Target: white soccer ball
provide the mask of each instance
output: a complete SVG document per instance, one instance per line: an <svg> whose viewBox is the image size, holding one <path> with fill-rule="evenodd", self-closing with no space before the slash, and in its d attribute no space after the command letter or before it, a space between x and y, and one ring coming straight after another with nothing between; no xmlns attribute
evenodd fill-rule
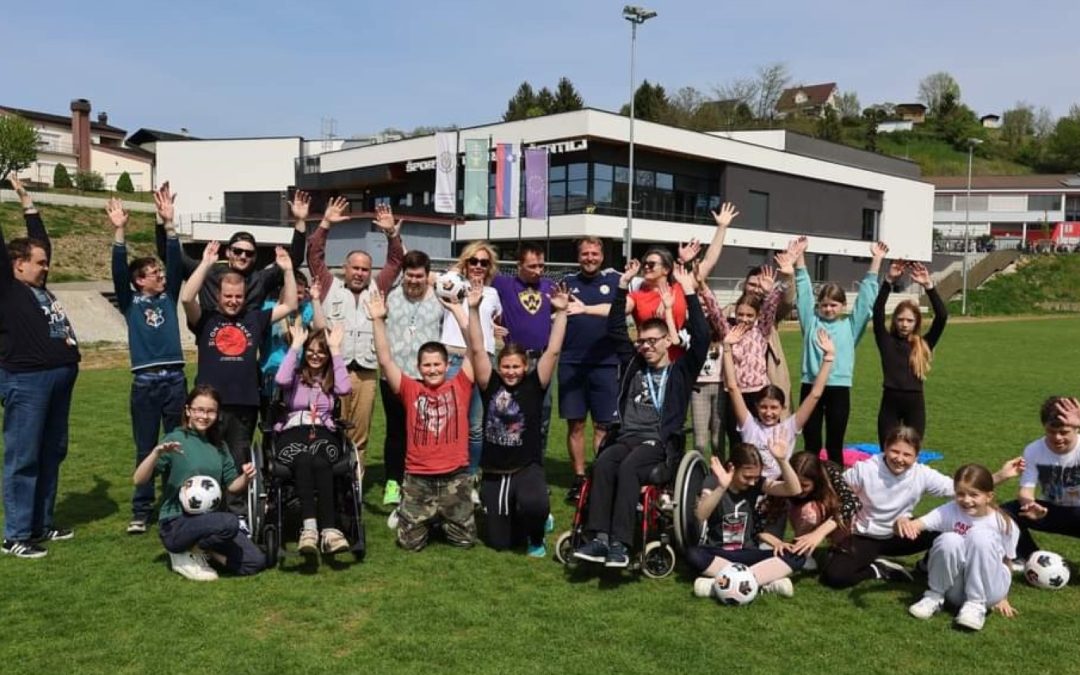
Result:
<svg viewBox="0 0 1080 675"><path fill-rule="evenodd" d="M1033 586L1044 589L1055 590L1065 587L1068 583L1070 578L1070 571L1064 559L1058 554L1052 552L1039 550L1030 555L1025 566L1024 575L1026 580Z"/></svg>
<svg viewBox="0 0 1080 675"><path fill-rule="evenodd" d="M733 563L723 570L714 580L712 594L721 604L739 606L751 603L757 596L759 589L758 583L751 570L746 565L739 563Z"/></svg>
<svg viewBox="0 0 1080 675"><path fill-rule="evenodd" d="M453 302L459 302L463 300L468 290L468 282L456 271L450 270L439 275L436 281L435 288L437 295L445 300Z"/></svg>
<svg viewBox="0 0 1080 675"><path fill-rule="evenodd" d="M179 492L179 497L182 508L187 514L196 515L216 511L222 503L222 492L218 483L212 476L191 476L183 482Z"/></svg>

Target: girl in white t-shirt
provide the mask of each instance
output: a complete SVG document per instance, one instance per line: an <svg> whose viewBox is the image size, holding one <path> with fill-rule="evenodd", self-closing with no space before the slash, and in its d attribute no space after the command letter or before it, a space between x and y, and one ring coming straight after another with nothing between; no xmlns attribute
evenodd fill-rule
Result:
<svg viewBox="0 0 1080 675"><path fill-rule="evenodd" d="M941 533L934 541L928 556L928 589L920 600L909 607L909 614L920 619L929 619L940 610L946 601L960 607L956 620L956 625L973 630L981 630L987 611L992 609L1007 617L1013 617L1016 613L1007 598L1012 576L1008 564L1015 557L1019 533L1017 525L996 503L994 497L994 479L989 470L979 464L968 464L959 468L954 475L955 499L912 522L900 535L913 540L925 531Z"/></svg>
<svg viewBox="0 0 1080 675"><path fill-rule="evenodd" d="M733 326L723 339L723 372L736 423L743 442L757 447L763 462L763 476L776 481L780 476L780 468L767 448L774 433L781 433L786 443L790 458L796 439L813 410L825 387L835 356L835 347L828 333L823 329L818 330L817 343L823 353L822 364L811 389L793 415L781 420L781 415L788 409L783 391L773 385L768 385L763 389L753 415L748 408L739 389L732 352L733 347L751 327L744 324Z"/></svg>

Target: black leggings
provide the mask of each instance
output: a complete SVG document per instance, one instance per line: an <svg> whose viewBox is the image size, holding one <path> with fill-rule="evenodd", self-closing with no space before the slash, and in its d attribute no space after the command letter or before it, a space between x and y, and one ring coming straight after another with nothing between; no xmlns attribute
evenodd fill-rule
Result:
<svg viewBox="0 0 1080 675"><path fill-rule="evenodd" d="M390 388L385 379L380 379L379 384L385 419L385 434L384 451L385 477L387 481L394 480L400 485L404 482L405 464L405 452L406 424L405 409L400 399Z"/></svg>
<svg viewBox="0 0 1080 675"><path fill-rule="evenodd" d="M729 449L743 443L729 393L725 392L722 398L723 405L722 416L722 429L727 438ZM751 416L756 415L756 407L764 392L764 389L756 392L748 392L742 393L743 400ZM720 456L724 455L721 447Z"/></svg>
<svg viewBox="0 0 1080 675"><path fill-rule="evenodd" d="M321 528L336 527L333 464L331 459L342 460L337 435L321 426L301 426L286 430L278 434L276 441L279 461L291 467L296 494L300 501L302 518L306 519L315 518Z"/></svg>
<svg viewBox="0 0 1080 675"><path fill-rule="evenodd" d="M820 399L811 413L802 431L806 450L816 454L822 449L822 425L824 422L826 434L824 446L827 450L829 460L843 467L843 455L844 437L850 413L850 387L840 386L826 386ZM812 384L802 383L800 400L805 400L812 388Z"/></svg>
<svg viewBox="0 0 1080 675"><path fill-rule="evenodd" d="M533 543L539 545L543 540L546 522L550 509L549 498L544 469L540 464L532 464L513 473L505 474L483 472L480 494L485 513L485 539L488 546L496 550L506 550L525 542L526 537Z"/></svg>
<svg viewBox="0 0 1080 675"><path fill-rule="evenodd" d="M925 401L923 392L903 391L884 388L878 415L878 431L879 443L884 451L885 437L894 429L901 424L917 429L921 438L925 435L926 420Z"/></svg>
<svg viewBox="0 0 1080 675"><path fill-rule="evenodd" d="M633 544L641 486L647 481L653 468L667 459L665 443L628 437L621 438L602 450L593 465L592 482L585 529L592 534L608 533L611 538L628 546Z"/></svg>
<svg viewBox="0 0 1080 675"><path fill-rule="evenodd" d="M940 533L924 531L914 541L896 536L885 539L880 539L855 535L851 537L845 551L834 547L821 574L821 581L827 586L839 589L851 587L876 576L871 565L876 558L883 556L905 556L929 550L934 540Z"/></svg>

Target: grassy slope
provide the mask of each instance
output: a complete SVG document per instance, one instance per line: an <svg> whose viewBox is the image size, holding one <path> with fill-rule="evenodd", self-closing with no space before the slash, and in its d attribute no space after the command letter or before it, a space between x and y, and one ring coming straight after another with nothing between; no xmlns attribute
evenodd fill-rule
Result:
<svg viewBox="0 0 1080 675"><path fill-rule="evenodd" d="M969 313L974 316L1030 314L1043 311L1037 303L1080 303L1080 255L1074 254L1058 255L1040 255L1028 257L1016 273L1000 275L990 280L980 288L969 292ZM950 309L959 312L959 302L952 302Z"/></svg>
<svg viewBox="0 0 1080 675"><path fill-rule="evenodd" d="M53 270L50 274L50 282L100 280L110 280L110 244L113 238L113 230L102 210L80 207L45 205L42 209L43 218L54 248ZM133 211L130 215L127 237L131 255L150 255L154 253L153 236L154 214ZM25 235L22 212L17 203L0 203L0 227L7 239Z"/></svg>
<svg viewBox="0 0 1080 675"><path fill-rule="evenodd" d="M132 462L127 411L129 375L122 370L86 371L80 375L72 418L72 448L63 472L57 519L78 529L75 541L54 544L43 561L0 560L0 613L10 618L0 636L6 672L185 672L230 666L236 671L511 672L701 672L727 662L746 672L780 672L796 664L799 672L969 672L988 665L999 671L1055 672L1080 658L1073 625L1079 583L1057 594L1016 586L1011 598L1022 614L1013 622L991 616L982 635L965 635L952 630L946 615L923 624L907 616L905 607L921 593L921 586L868 583L848 593L823 589L812 576L798 579L793 600L765 597L746 609L732 609L692 598L688 578L653 581L630 575L622 581L566 573L558 564L484 550L458 551L437 543L419 555L400 552L382 523L381 485L366 486L370 555L365 563L339 570L302 568L294 561L255 578L196 585L168 572L155 534L133 539L122 533L128 516ZM1036 408L1044 397L1080 381L1080 359L1060 338L1080 328L1076 318L1040 321L950 325L940 346L927 391L930 413L928 446L946 454L937 467L949 473L965 461L982 461L994 468L1040 434ZM881 376L871 338L860 345L849 441L873 439ZM554 420L548 466L558 530L567 524L570 511L560 500L570 477L562 442L565 426ZM1041 535L1042 545L1080 561L1080 540ZM382 416L376 413L371 476L381 481ZM783 335L788 355L798 355L798 334ZM1015 493L1015 482L1000 491L1005 499Z"/></svg>

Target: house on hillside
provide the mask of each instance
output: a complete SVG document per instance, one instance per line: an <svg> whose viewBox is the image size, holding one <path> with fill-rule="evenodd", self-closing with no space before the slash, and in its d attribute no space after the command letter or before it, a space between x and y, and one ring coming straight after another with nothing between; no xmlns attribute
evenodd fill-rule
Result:
<svg viewBox="0 0 1080 675"><path fill-rule="evenodd" d="M800 86L786 89L782 92L775 107L777 118L781 119L790 116L815 117L819 118L824 117L826 109L830 108L837 109L836 99L838 92L838 86L833 82L828 83Z"/></svg>
<svg viewBox="0 0 1080 675"><path fill-rule="evenodd" d="M924 104L918 103L903 103L895 105L894 110L895 114L900 120L912 122L914 124L921 124L925 122L927 108Z"/></svg>
<svg viewBox="0 0 1080 675"><path fill-rule="evenodd" d="M999 115L993 114L988 114L980 117L980 123L982 127L990 129L997 129L1001 127L1001 119Z"/></svg>
<svg viewBox="0 0 1080 675"><path fill-rule="evenodd" d="M127 139L126 144L130 147L141 149L152 154L156 154L156 147L158 142L167 141L200 140L187 133L187 129L181 129L179 133L170 132L146 128L140 128Z"/></svg>
<svg viewBox="0 0 1080 675"><path fill-rule="evenodd" d="M66 116L0 105L0 115L17 115L27 120L36 129L39 139L38 160L20 174L20 178L36 183L51 186L56 165L61 164L73 175L78 171L94 171L104 176L106 189L114 189L121 173L128 172L136 191L150 190L152 186L153 155L139 148L127 147L124 143L126 130L109 125L107 112L100 112L95 121L91 121L91 103L85 99L75 99L70 104L71 116Z"/></svg>

